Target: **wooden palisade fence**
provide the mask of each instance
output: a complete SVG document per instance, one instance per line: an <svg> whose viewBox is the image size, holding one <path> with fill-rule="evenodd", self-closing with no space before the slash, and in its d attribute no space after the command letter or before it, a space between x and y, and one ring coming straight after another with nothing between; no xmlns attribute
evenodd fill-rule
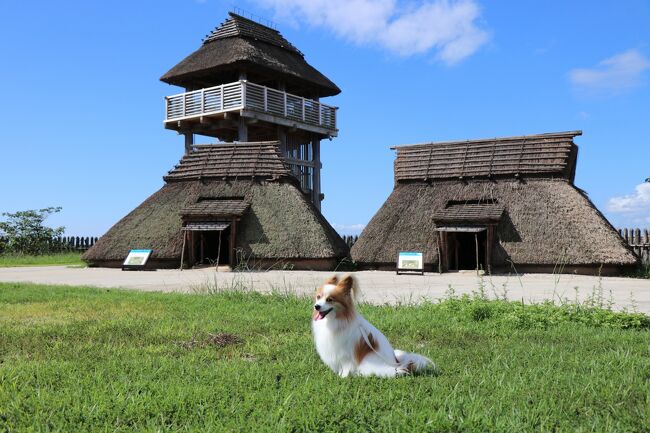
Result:
<svg viewBox="0 0 650 433"><path fill-rule="evenodd" d="M350 235L343 235L342 238L349 248L351 248L358 239L359 237L358 235L354 236Z"/></svg>
<svg viewBox="0 0 650 433"><path fill-rule="evenodd" d="M92 237L64 236L62 237L58 237L52 240L51 249L57 251L70 251L74 250L79 251L84 251L95 245L99 238L97 237Z"/></svg>
<svg viewBox="0 0 650 433"><path fill-rule="evenodd" d="M642 263L645 265L650 265L650 231L647 229L643 229L635 228L631 229L626 228L617 230L621 236L629 245L640 258Z"/></svg>

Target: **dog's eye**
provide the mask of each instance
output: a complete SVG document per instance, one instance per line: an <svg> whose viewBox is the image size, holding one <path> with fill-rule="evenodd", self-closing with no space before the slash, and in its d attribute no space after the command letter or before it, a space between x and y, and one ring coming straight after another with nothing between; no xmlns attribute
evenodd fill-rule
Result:
<svg viewBox="0 0 650 433"><path fill-rule="evenodd" d="M331 296L330 298L329 296L326 300L326 302L331 302L332 300Z"/></svg>

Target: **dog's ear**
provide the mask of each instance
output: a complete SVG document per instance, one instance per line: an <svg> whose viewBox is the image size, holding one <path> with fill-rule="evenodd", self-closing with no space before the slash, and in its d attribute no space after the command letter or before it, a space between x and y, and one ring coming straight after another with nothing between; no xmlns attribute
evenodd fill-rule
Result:
<svg viewBox="0 0 650 433"><path fill-rule="evenodd" d="M337 285L339 281L338 282L338 277L335 275L334 275L328 279L323 283L326 285Z"/></svg>
<svg viewBox="0 0 650 433"><path fill-rule="evenodd" d="M354 278L350 275L346 275L343 279L338 282L337 287L338 288L340 288L342 292L347 293L351 293L355 285Z"/></svg>

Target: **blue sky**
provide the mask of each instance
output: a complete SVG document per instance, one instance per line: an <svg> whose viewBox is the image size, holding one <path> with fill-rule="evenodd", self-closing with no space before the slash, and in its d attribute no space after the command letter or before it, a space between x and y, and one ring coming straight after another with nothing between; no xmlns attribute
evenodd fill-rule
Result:
<svg viewBox="0 0 650 433"><path fill-rule="evenodd" d="M3 85L0 107L0 212L62 205L63 211L48 221L53 225L65 225L70 235L99 235L163 185L162 177L183 155L183 138L163 128L163 97L179 90L158 80L161 75L200 45L201 39L237 6L275 22L282 34L307 55L306 59L340 86L342 94L324 101L339 106L339 137L322 143L324 214L342 233L358 233L393 190L391 145L434 141L516 135L582 129L576 181L615 226L650 226L650 163L650 25L650 2L643 0L607 1L486 1L310 0L253 0L234 2L180 0L91 2L70 0L66 2L3 0L0 4L0 79Z"/></svg>

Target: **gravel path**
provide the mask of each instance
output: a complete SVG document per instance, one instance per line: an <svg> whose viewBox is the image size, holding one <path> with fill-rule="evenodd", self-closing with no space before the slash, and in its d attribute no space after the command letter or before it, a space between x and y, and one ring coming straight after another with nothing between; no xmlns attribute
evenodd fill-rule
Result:
<svg viewBox="0 0 650 433"><path fill-rule="evenodd" d="M602 294L605 304L612 303L614 309L633 309L650 314L650 280L613 277L594 277L577 275L527 274L519 276L500 275L479 277L473 272L397 276L394 272L372 271L364 271L355 273L364 300L373 304L419 302L423 300L435 300L445 296L451 286L456 294L477 292L482 284L485 291L492 298L506 295L508 299L535 302L552 299L584 300ZM148 291L201 293L216 289L222 290L235 288L248 289L264 292L276 291L311 295L312 291L332 272L291 271L248 272L244 273L218 272L213 269L185 270L130 271L102 268L70 268L64 266L0 268L0 282L29 282L49 284L80 285L102 287L116 287Z"/></svg>

